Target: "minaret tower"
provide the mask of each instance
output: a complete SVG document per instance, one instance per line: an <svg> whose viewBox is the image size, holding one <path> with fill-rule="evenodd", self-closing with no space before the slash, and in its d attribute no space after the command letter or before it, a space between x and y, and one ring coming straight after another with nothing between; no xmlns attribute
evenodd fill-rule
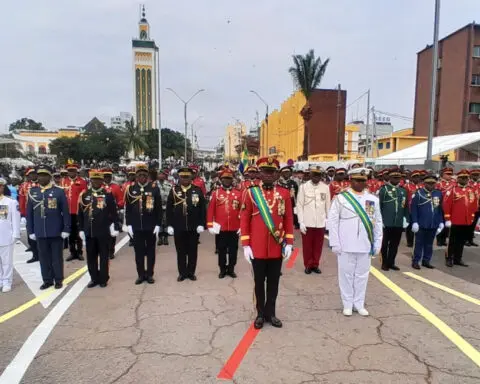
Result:
<svg viewBox="0 0 480 384"><path fill-rule="evenodd" d="M157 129L158 105L157 95L158 57L158 48L150 35L150 26L146 18L145 6L141 5L141 17L139 22L138 37L132 39L134 87L134 112L135 120L139 127L143 130Z"/></svg>

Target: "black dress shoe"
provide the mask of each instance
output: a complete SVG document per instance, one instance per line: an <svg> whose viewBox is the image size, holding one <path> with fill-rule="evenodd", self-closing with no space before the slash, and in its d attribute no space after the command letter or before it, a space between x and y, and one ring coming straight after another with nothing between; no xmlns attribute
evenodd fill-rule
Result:
<svg viewBox="0 0 480 384"><path fill-rule="evenodd" d="M84 261L85 260L82 254L80 253L77 258L79 259L77 260Z"/></svg>
<svg viewBox="0 0 480 384"><path fill-rule="evenodd" d="M148 284L154 284L155 282L154 278L152 277L147 277L146 280Z"/></svg>
<svg viewBox="0 0 480 384"><path fill-rule="evenodd" d="M401 269L395 265L394 265L389 268L395 271L399 271Z"/></svg>
<svg viewBox="0 0 480 384"><path fill-rule="evenodd" d="M306 273L304 274L311 274L312 270L309 268L305 268L304 272Z"/></svg>
<svg viewBox="0 0 480 384"><path fill-rule="evenodd" d="M55 289L61 289L63 287L63 283L61 282L56 282L54 286Z"/></svg>
<svg viewBox="0 0 480 384"><path fill-rule="evenodd" d="M473 244L469 241L466 241L464 245L465 247L469 247Z"/></svg>
<svg viewBox="0 0 480 384"><path fill-rule="evenodd" d="M87 286L87 288L92 288L96 286L97 286L98 283L94 282L95 281L90 281Z"/></svg>
<svg viewBox="0 0 480 384"><path fill-rule="evenodd" d="M280 276L283 276L283 272L280 272Z"/></svg>
<svg viewBox="0 0 480 384"><path fill-rule="evenodd" d="M468 264L467 264L460 260L461 261L455 262L454 261L454 265L462 266L464 267L468 267Z"/></svg>
<svg viewBox="0 0 480 384"><path fill-rule="evenodd" d="M66 261L71 261L77 259L77 257L75 255L71 254L66 258Z"/></svg>
<svg viewBox="0 0 480 384"><path fill-rule="evenodd" d="M321 274L321 270L317 267L318 268L313 268L312 271L313 272L317 274Z"/></svg>
<svg viewBox="0 0 480 384"><path fill-rule="evenodd" d="M445 242L437 242L437 246L440 247L448 246L447 245L447 243Z"/></svg>
<svg viewBox="0 0 480 384"><path fill-rule="evenodd" d="M272 326L278 328L282 328L283 325L281 321L277 317L273 316L268 320Z"/></svg>
<svg viewBox="0 0 480 384"><path fill-rule="evenodd" d="M218 274L219 279L221 279L225 278L226 274L226 271L222 271L224 270L220 271L219 276Z"/></svg>
<svg viewBox="0 0 480 384"><path fill-rule="evenodd" d="M218 249L215 249L215 254L218 254Z"/></svg>
<svg viewBox="0 0 480 384"><path fill-rule="evenodd" d="M143 283L144 279L143 277L138 277L135 282L135 285L139 285Z"/></svg>
<svg viewBox="0 0 480 384"><path fill-rule="evenodd" d="M383 271L389 271L389 267L385 266L382 265L381 268Z"/></svg>
<svg viewBox="0 0 480 384"><path fill-rule="evenodd" d="M26 263L30 263L28 264L32 263L37 262L40 260L37 258L32 257L32 258L26 261Z"/></svg>
<svg viewBox="0 0 480 384"><path fill-rule="evenodd" d="M254 322L254 328L257 329L262 329L264 325L265 320L264 317L260 316L257 316Z"/></svg>
<svg viewBox="0 0 480 384"><path fill-rule="evenodd" d="M44 283L40 286L40 290L44 290L49 288L53 286L53 283Z"/></svg>
<svg viewBox="0 0 480 384"><path fill-rule="evenodd" d="M164 237L163 242L164 245L168 246L169 244L168 237Z"/></svg>
<svg viewBox="0 0 480 384"><path fill-rule="evenodd" d="M412 263L412 268L418 270L420 270L421 269L418 263Z"/></svg>
<svg viewBox="0 0 480 384"><path fill-rule="evenodd" d="M470 242L471 246L476 247L480 246L479 245L473 241Z"/></svg>
<svg viewBox="0 0 480 384"><path fill-rule="evenodd" d="M197 279L198 278L194 275L190 275L188 278L192 281L196 281Z"/></svg>
<svg viewBox="0 0 480 384"><path fill-rule="evenodd" d="M101 288L103 288L107 287L107 283L103 283L99 284Z"/></svg>
<svg viewBox="0 0 480 384"><path fill-rule="evenodd" d="M185 280L185 277L181 275L180 274L177 278L177 282L181 282Z"/></svg>
<svg viewBox="0 0 480 384"><path fill-rule="evenodd" d="M452 266L453 268L453 261L449 259L446 259L446 266L451 268Z"/></svg>
<svg viewBox="0 0 480 384"><path fill-rule="evenodd" d="M228 272L228 275L232 278L237 278L237 274L232 270Z"/></svg>
<svg viewBox="0 0 480 384"><path fill-rule="evenodd" d="M109 259L111 260L115 259L115 255L114 254L110 254L112 255L109 255Z"/></svg>
<svg viewBox="0 0 480 384"><path fill-rule="evenodd" d="M422 266L428 269L433 269L436 267L432 266L429 262L422 262Z"/></svg>

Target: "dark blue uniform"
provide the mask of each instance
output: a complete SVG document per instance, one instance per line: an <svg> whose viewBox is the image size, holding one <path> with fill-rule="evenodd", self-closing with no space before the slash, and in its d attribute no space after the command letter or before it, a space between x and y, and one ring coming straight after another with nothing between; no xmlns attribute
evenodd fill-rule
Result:
<svg viewBox="0 0 480 384"><path fill-rule="evenodd" d="M419 229L415 236L415 242L413 263L418 264L422 259L422 263L429 264L432 256L434 239L439 225L443 223L444 219L442 205L442 192L438 190L434 190L430 192L423 188L417 191L413 196L411 207L411 215L412 223L418 223Z"/></svg>
<svg viewBox="0 0 480 384"><path fill-rule="evenodd" d="M70 233L71 223L67 200L63 189L51 184L45 187L33 187L29 190L27 205L27 230L28 234L35 234L38 248L42 277L45 284L62 283L64 278L63 263L63 240L61 236L62 232Z"/></svg>

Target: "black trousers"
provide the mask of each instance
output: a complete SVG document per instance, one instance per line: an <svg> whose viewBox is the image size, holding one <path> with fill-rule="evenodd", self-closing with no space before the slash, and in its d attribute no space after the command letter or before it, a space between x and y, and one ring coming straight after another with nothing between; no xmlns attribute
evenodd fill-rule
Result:
<svg viewBox="0 0 480 384"><path fill-rule="evenodd" d="M153 277L154 271L155 261L156 241L156 237L152 230L147 231L135 231L133 241L134 245L135 257L137 271L138 277L143 278L149 277ZM145 271L145 256L147 259L147 267Z"/></svg>
<svg viewBox="0 0 480 384"><path fill-rule="evenodd" d="M252 260L254 276L256 305L258 316L262 316L268 318L275 315L276 300L278 295L278 291L282 262L282 258L270 259L262 259L256 258ZM266 282L266 300L265 297L265 280Z"/></svg>
<svg viewBox="0 0 480 384"><path fill-rule="evenodd" d="M77 219L77 215L75 214L71 214L71 230L69 238L69 249L71 254L75 257L77 257L82 254L82 241L79 236L79 229Z"/></svg>
<svg viewBox="0 0 480 384"><path fill-rule="evenodd" d="M50 284L54 282L58 283L62 283L64 278L63 259L63 239L60 237L51 237L47 238L37 238L37 242L40 265L43 282Z"/></svg>
<svg viewBox="0 0 480 384"><path fill-rule="evenodd" d="M109 236L108 238L104 239L104 241L108 242L108 251L109 257L114 255L115 251L116 239L116 237Z"/></svg>
<svg viewBox="0 0 480 384"><path fill-rule="evenodd" d="M191 276L195 274L197 262L198 248L198 242L199 236L196 231L174 231L174 240L177 253L177 264L179 275L185 277Z"/></svg>
<svg viewBox="0 0 480 384"><path fill-rule="evenodd" d="M414 238L415 234L412 231L412 224L411 221L405 231L406 235L407 246L409 247L413 247L414 243Z"/></svg>
<svg viewBox="0 0 480 384"><path fill-rule="evenodd" d="M87 237L86 240L87 264L89 273L91 277L91 280L99 284L107 283L109 279L109 255L110 237L98 238Z"/></svg>
<svg viewBox="0 0 480 384"><path fill-rule="evenodd" d="M218 241L219 243L218 236L220 235L217 235L219 234L215 235L215 249L218 253L218 246L219 248Z"/></svg>
<svg viewBox="0 0 480 384"><path fill-rule="evenodd" d="M437 236L437 245L441 245L445 244L450 232L450 229L446 227L444 227L444 228Z"/></svg>
<svg viewBox="0 0 480 384"><path fill-rule="evenodd" d="M237 261L238 244L239 236L236 231L220 231L220 233L215 237L218 242L217 248L218 250L218 263L221 271L230 270L228 271L233 271ZM228 255L228 263L227 260L227 253Z"/></svg>
<svg viewBox="0 0 480 384"><path fill-rule="evenodd" d="M386 267L390 267L395 265L395 259L397 254L400 241L403 230L403 227L385 227L383 230L383 238L381 250L382 258L382 266Z"/></svg>
<svg viewBox="0 0 480 384"><path fill-rule="evenodd" d="M28 237L28 244L32 252L32 258L36 260L39 260L39 258L37 242L33 240Z"/></svg>
<svg viewBox="0 0 480 384"><path fill-rule="evenodd" d="M450 234L447 253L447 259L453 260L454 263L459 263L462 259L464 246L466 241L469 240L470 232L470 225L452 225L450 229Z"/></svg>
<svg viewBox="0 0 480 384"><path fill-rule="evenodd" d="M477 211L475 214L472 224L470 226L470 234L468 240L469 241L473 242L475 234L475 230L476 224L478 220L480 217L480 211Z"/></svg>

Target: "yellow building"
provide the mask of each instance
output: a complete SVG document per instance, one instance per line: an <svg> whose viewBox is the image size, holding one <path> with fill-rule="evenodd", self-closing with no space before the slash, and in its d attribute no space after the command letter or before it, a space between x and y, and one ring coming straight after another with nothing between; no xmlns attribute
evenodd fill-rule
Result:
<svg viewBox="0 0 480 384"><path fill-rule="evenodd" d="M244 123L238 122L232 125L228 125L226 128L226 132L224 142L224 159L227 160L239 159L240 156L236 150L236 147L242 144L242 139L246 134L246 126Z"/></svg>
<svg viewBox="0 0 480 384"><path fill-rule="evenodd" d="M52 141L60 137L77 137L80 133L79 128L66 128L55 131L35 131L21 130L13 133L12 135L15 141L20 144L24 153L33 153L39 155L46 155L50 153L49 146Z"/></svg>

